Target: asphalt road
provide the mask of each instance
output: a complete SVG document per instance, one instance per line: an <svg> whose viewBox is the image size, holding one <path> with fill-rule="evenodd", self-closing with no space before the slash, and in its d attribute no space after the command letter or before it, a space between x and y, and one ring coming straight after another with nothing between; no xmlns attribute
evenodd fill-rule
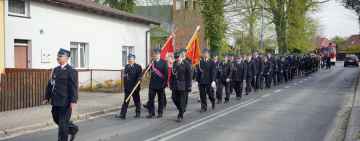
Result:
<svg viewBox="0 0 360 141"><path fill-rule="evenodd" d="M167 141L251 141L321 141L328 137L332 130L338 113L347 101L347 97L352 96L356 79L359 72L359 68L343 68L340 64L331 70L324 70L304 78L297 79L291 82L269 89L257 92L245 97L241 101L236 100L232 94L231 104L218 104L215 110L211 110L206 113L199 113L200 105L197 101L198 95L192 95L190 99L190 104L184 119L184 122L180 123L175 122L177 112L172 104L169 100L167 109L165 113L165 117L161 119L132 119L134 109L130 109L127 121L119 120L110 115L90 120L77 123L80 127L80 131L77 138L78 141L154 141L158 140ZM20 136L7 141L56 141L57 131L55 128L51 130ZM143 117L147 114L143 111Z"/></svg>

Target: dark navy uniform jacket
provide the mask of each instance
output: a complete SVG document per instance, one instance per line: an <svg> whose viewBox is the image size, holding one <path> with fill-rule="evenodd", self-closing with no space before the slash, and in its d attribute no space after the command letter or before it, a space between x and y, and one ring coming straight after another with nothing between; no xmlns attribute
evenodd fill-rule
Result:
<svg viewBox="0 0 360 141"><path fill-rule="evenodd" d="M255 75L256 77L256 70L255 72L256 68L256 61L255 63L254 59L250 59L252 60L245 60L246 68L246 74L245 78L248 80L250 80L254 78Z"/></svg>
<svg viewBox="0 0 360 141"><path fill-rule="evenodd" d="M141 66L137 64L132 64L134 65L127 64L125 67L124 71L124 75L123 80L124 78L124 89L126 93L130 93L133 89L138 81L141 79L142 75L142 68ZM140 86L137 88L140 89Z"/></svg>
<svg viewBox="0 0 360 141"><path fill-rule="evenodd" d="M180 63L176 61L174 62L172 70L172 76L170 82L170 88L175 91L191 91L192 83L192 71L191 66L189 62L184 60L182 63Z"/></svg>
<svg viewBox="0 0 360 141"><path fill-rule="evenodd" d="M238 62L234 63L234 67L232 73L232 77L231 77L233 81L239 81L241 82L246 79L245 77L247 73L246 64L245 65L244 61L240 61L242 62Z"/></svg>
<svg viewBox="0 0 360 141"><path fill-rule="evenodd" d="M208 59L206 62L204 59L201 59L199 64L197 65L196 70L196 79L199 85L200 84L204 85L211 84L214 80L215 82L216 76L216 68L215 64L212 60Z"/></svg>
<svg viewBox="0 0 360 141"><path fill-rule="evenodd" d="M263 74L264 76L268 76L271 75L272 71L272 65L269 59L267 62L264 62L264 70Z"/></svg>
<svg viewBox="0 0 360 141"><path fill-rule="evenodd" d="M231 62L220 62L216 64L217 68L216 79L220 81L221 82L225 83L226 81L226 79L230 79L231 75L231 64L232 66Z"/></svg>
<svg viewBox="0 0 360 141"><path fill-rule="evenodd" d="M151 89L155 89L160 90L158 89L163 89L167 86L168 76L168 67L167 62L161 59L158 60L160 61L154 61L153 64L155 68L159 71L162 76L160 76L156 73L154 69L151 68L150 71L151 76L150 81L149 88Z"/></svg>
<svg viewBox="0 0 360 141"><path fill-rule="evenodd" d="M253 62L254 60L255 66L255 67L253 71L254 75L258 75L256 76L264 74L263 73L263 62L261 57L259 56L257 57L252 58Z"/></svg>
<svg viewBox="0 0 360 141"><path fill-rule="evenodd" d="M47 87L45 97L46 99L51 101L52 106L62 107L66 107L70 105L70 103L76 103L78 99L78 74L76 70L71 66L67 65L62 68L59 66L53 69L52 78L49 82Z"/></svg>

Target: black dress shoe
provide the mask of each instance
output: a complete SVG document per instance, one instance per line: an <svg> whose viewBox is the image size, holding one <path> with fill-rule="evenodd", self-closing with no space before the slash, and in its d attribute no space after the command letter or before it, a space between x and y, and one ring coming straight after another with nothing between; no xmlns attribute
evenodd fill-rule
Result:
<svg viewBox="0 0 360 141"><path fill-rule="evenodd" d="M70 135L70 141L74 141L76 137L76 134L72 134L74 135Z"/></svg>
<svg viewBox="0 0 360 141"><path fill-rule="evenodd" d="M216 106L215 102L212 102L212 110L216 109L215 108L215 104Z"/></svg>
<svg viewBox="0 0 360 141"><path fill-rule="evenodd" d="M140 114L137 114L133 117L136 118L140 118L141 117Z"/></svg>
<svg viewBox="0 0 360 141"><path fill-rule="evenodd" d="M126 119L126 116L124 115L115 115L115 118L118 118L124 120Z"/></svg>
<svg viewBox="0 0 360 141"><path fill-rule="evenodd" d="M226 104L230 103L229 102L229 100L227 100L223 103Z"/></svg>
<svg viewBox="0 0 360 141"><path fill-rule="evenodd" d="M75 128L77 129L73 129L75 130L71 132L73 133L70 134L70 141L74 141L76 137L77 132L78 134L79 128Z"/></svg>
<svg viewBox="0 0 360 141"><path fill-rule="evenodd" d="M164 115L160 114L156 117L158 118L162 118L163 116Z"/></svg>
<svg viewBox="0 0 360 141"><path fill-rule="evenodd" d="M201 108L200 113L204 113L208 110L205 109L202 109Z"/></svg>
<svg viewBox="0 0 360 141"><path fill-rule="evenodd" d="M155 117L155 115L150 115L146 116L147 119L151 119Z"/></svg>
<svg viewBox="0 0 360 141"><path fill-rule="evenodd" d="M183 118L182 117L178 117L176 121L176 122L180 122L178 123L182 122Z"/></svg>

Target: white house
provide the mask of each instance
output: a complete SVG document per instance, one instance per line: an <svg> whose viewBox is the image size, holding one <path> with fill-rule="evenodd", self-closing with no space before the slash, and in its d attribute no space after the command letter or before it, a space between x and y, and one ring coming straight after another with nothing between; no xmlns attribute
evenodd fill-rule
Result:
<svg viewBox="0 0 360 141"><path fill-rule="evenodd" d="M5 0L5 66L8 68L50 68L56 65L56 55L59 48L65 48L71 50L71 64L78 69L121 69L127 61L127 57L128 53L134 53L137 57L137 62L144 66L149 57L149 36L148 32L152 25L158 25L159 23L153 20L131 14L100 5L88 0Z"/></svg>

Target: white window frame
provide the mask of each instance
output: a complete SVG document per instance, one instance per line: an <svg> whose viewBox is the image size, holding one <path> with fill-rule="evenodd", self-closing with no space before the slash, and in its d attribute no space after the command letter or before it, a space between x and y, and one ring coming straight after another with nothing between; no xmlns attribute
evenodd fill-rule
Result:
<svg viewBox="0 0 360 141"><path fill-rule="evenodd" d="M122 64L124 68L126 64L127 64L128 60L127 56L131 53L135 55L135 47L133 46L122 46L122 53L121 52L122 56L122 61L123 59ZM125 57L123 53L126 52L126 56Z"/></svg>
<svg viewBox="0 0 360 141"><path fill-rule="evenodd" d="M85 68L89 68L89 59L90 61L89 52L89 44L85 42L70 42L70 52L72 48L78 49L77 50L77 65L75 64L71 64L74 68L78 68L80 69ZM84 63L84 66L81 66L81 58L83 57ZM85 50L84 51L84 52L83 56L82 56L81 55L81 49ZM74 59L73 58L71 58L75 56L71 56L70 59ZM70 60L70 64L72 61L73 60ZM74 45L76 46L73 46Z"/></svg>
<svg viewBox="0 0 360 141"><path fill-rule="evenodd" d="M176 10L181 10L182 8L183 3L179 0L177 0L175 1L176 5L175 9L176 7Z"/></svg>
<svg viewBox="0 0 360 141"><path fill-rule="evenodd" d="M10 10L10 4L8 1L8 12L10 16L23 17L30 17L30 0L24 0L25 2L25 14L21 14L12 12Z"/></svg>

